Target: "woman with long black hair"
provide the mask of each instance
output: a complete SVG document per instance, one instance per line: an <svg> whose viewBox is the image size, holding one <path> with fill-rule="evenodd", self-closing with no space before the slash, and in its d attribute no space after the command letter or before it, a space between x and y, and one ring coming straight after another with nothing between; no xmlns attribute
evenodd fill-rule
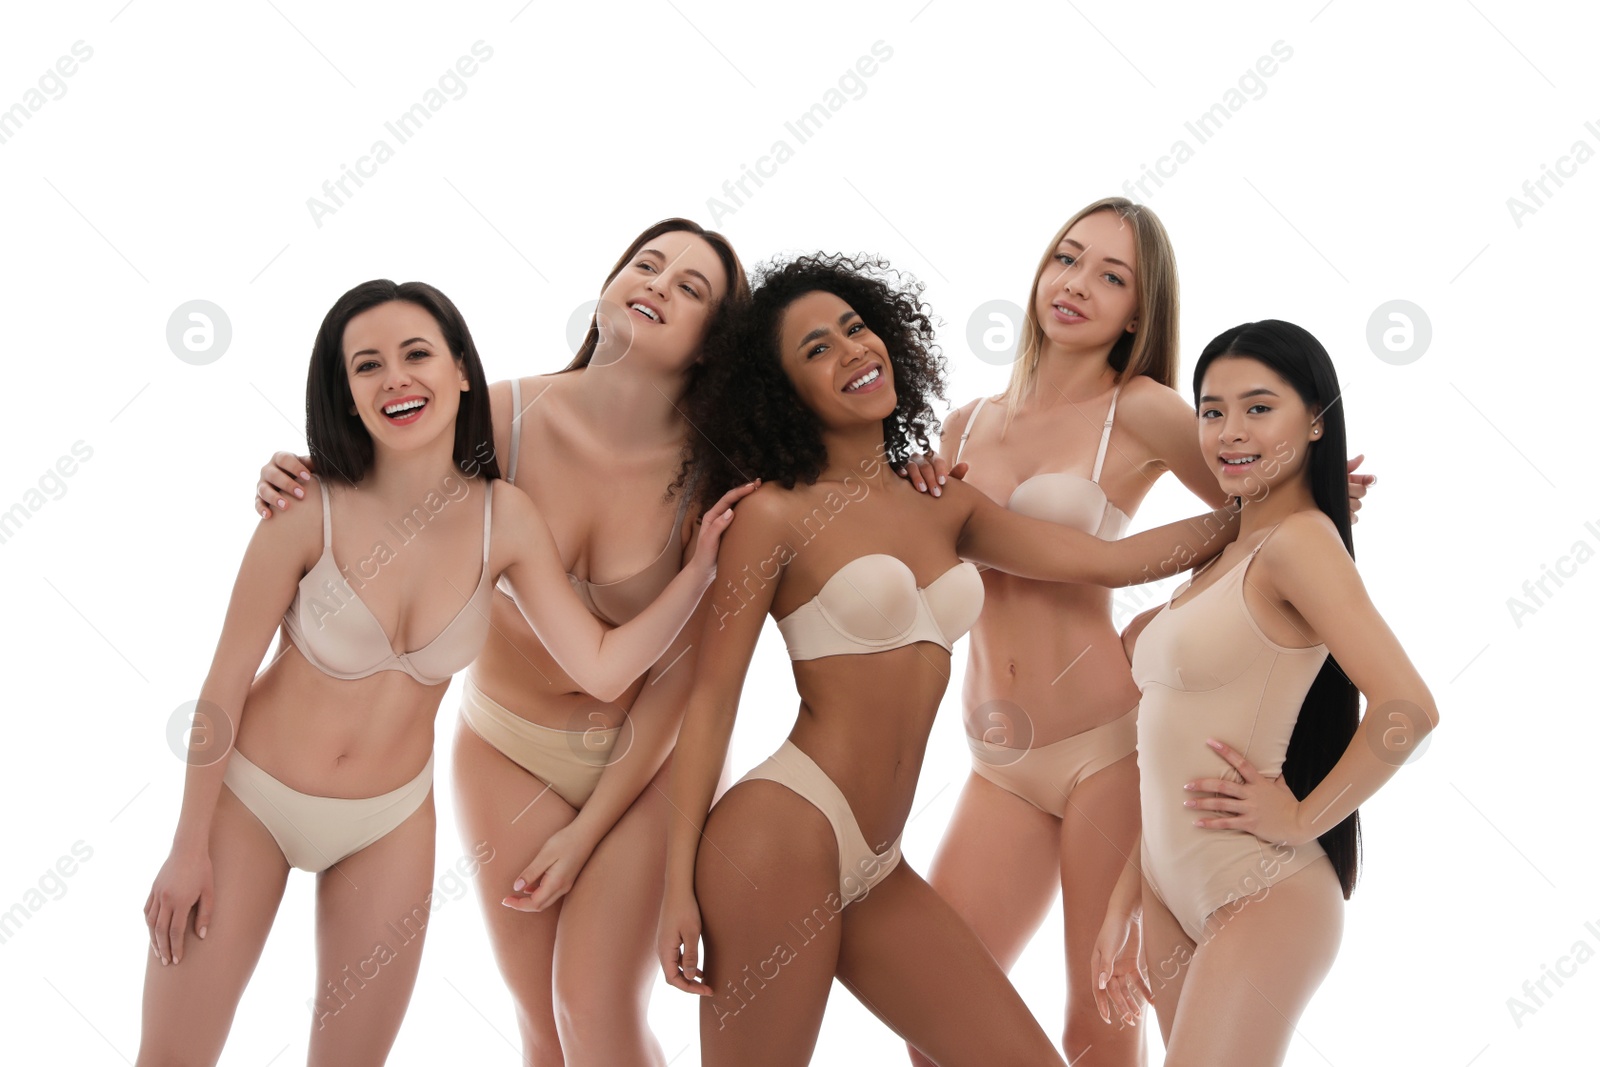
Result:
<svg viewBox="0 0 1600 1067"><path fill-rule="evenodd" d="M1141 995L1151 997L1166 1041L1168 1066L1280 1064L1299 1016L1331 965L1342 934L1343 906L1356 881L1359 846L1357 806L1374 795L1439 719L1433 697L1369 598L1354 566L1341 392L1330 357L1313 335L1289 322L1266 320L1230 328L1207 345L1193 374L1199 440L1224 492L1242 501L1240 534L1136 633L1131 669L1141 691L1138 730L1142 840L1113 893L1091 964L1102 1015L1136 1016ZM1142 915L1143 975L1129 966L1126 948ZM1367 695L1368 713L1358 716L1358 692Z"/></svg>

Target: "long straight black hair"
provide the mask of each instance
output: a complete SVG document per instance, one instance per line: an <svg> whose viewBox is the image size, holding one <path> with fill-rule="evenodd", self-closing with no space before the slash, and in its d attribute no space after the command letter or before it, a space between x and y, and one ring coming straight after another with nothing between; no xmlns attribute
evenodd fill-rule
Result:
<svg viewBox="0 0 1600 1067"><path fill-rule="evenodd" d="M1333 522L1347 551L1354 558L1348 490L1347 443L1340 388L1331 358L1321 343L1305 329L1283 320L1264 320L1236 326L1218 335L1206 346L1194 370L1193 385L1197 411L1204 373L1215 360L1223 357L1248 358L1265 366L1290 385L1309 408L1320 413L1323 426L1321 435L1309 443L1306 470L1315 503ZM1359 726L1359 691L1330 655L1304 698L1283 763L1283 777L1296 797L1302 800L1327 775L1345 751ZM1360 855L1359 812L1353 812L1344 820L1317 838L1331 860L1347 900L1357 881Z"/></svg>
<svg viewBox="0 0 1600 1067"><path fill-rule="evenodd" d="M398 284L388 279L377 279L360 284L343 294L326 314L314 343L306 390L308 444L316 473L351 484L361 481L374 459L374 442L359 417L348 410L353 402L342 346L345 328L353 317L387 302L409 302L432 315L452 356L461 364L470 387L462 396L455 427L453 459L468 478L480 476L490 480L501 477L494 451L487 380L475 344L462 314L447 296L427 283L412 281Z"/></svg>

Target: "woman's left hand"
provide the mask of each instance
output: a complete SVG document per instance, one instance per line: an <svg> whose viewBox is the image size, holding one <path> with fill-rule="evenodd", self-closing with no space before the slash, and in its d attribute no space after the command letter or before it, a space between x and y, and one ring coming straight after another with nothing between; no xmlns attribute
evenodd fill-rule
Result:
<svg viewBox="0 0 1600 1067"><path fill-rule="evenodd" d="M969 467L969 463L961 462L952 467L944 457L935 452L930 454L913 453L903 468L897 469L897 473L908 480L920 491L937 497L941 495L941 486L945 485L947 477L963 479Z"/></svg>
<svg viewBox="0 0 1600 1067"><path fill-rule="evenodd" d="M705 512L700 525L694 560L697 564L706 568L708 572L714 573L720 538L734 518L734 505L759 487L761 479L755 479L730 490Z"/></svg>
<svg viewBox="0 0 1600 1067"><path fill-rule="evenodd" d="M1195 825L1203 828L1244 830L1271 844L1301 845L1314 838L1303 829L1300 803L1282 777L1270 778L1261 774L1244 756L1222 742L1208 739L1207 744L1240 773L1243 782L1214 777L1198 779L1185 784L1185 790L1219 795L1185 800L1185 806L1194 809L1226 814L1197 819Z"/></svg>
<svg viewBox="0 0 1600 1067"><path fill-rule="evenodd" d="M570 890L596 845L569 825L551 835L513 885L513 894L503 898L502 905L524 912L539 912L553 904Z"/></svg>
<svg viewBox="0 0 1600 1067"><path fill-rule="evenodd" d="M1364 453L1347 460L1347 488L1351 513L1351 523L1359 522L1358 512L1362 506L1362 500L1370 487L1376 483L1377 476L1370 474L1356 474L1355 470L1364 460Z"/></svg>

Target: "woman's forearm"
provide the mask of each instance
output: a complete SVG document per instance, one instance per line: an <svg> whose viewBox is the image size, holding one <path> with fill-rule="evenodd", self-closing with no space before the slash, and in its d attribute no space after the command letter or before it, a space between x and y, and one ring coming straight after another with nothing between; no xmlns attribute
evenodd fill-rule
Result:
<svg viewBox="0 0 1600 1067"><path fill-rule="evenodd" d="M720 708L702 701L691 700L679 738L669 788L671 811L666 877L668 890L685 889L692 891L699 844L726 753L736 708L731 705Z"/></svg>
<svg viewBox="0 0 1600 1067"><path fill-rule="evenodd" d="M1110 558L1101 584L1116 587L1140 584L1173 576L1213 557L1226 545L1236 539L1239 528L1239 515L1230 505L1204 514L1167 524L1108 545Z"/></svg>
<svg viewBox="0 0 1600 1067"><path fill-rule="evenodd" d="M607 662L616 661L624 668L611 676L621 682L613 694L605 699L614 699L641 674L664 655L691 618L715 575L715 568L698 566L693 561L673 578L666 588L645 610L627 623L602 635L600 654Z"/></svg>
<svg viewBox="0 0 1600 1067"><path fill-rule="evenodd" d="M1180 573L1210 558L1238 536L1238 515L1230 506L1109 542L1071 527L1010 513L986 500L978 501L959 537L957 551L962 557L1028 579L1118 587L1148 582Z"/></svg>
<svg viewBox="0 0 1600 1067"><path fill-rule="evenodd" d="M208 847L213 820L228 761L231 757L241 720L243 704L249 685L217 683L209 677L201 690L185 753L186 773L179 818L173 841L174 851L201 851Z"/></svg>
<svg viewBox="0 0 1600 1067"><path fill-rule="evenodd" d="M684 707L692 684L696 659L695 644L686 638L696 628L693 620L653 670L628 712L628 728L632 731L627 752L605 767L592 795L575 817L572 826L596 842L605 837L654 779L676 743Z"/></svg>
<svg viewBox="0 0 1600 1067"><path fill-rule="evenodd" d="M1135 839L1108 902L1108 913L1115 914L1139 915L1142 909L1141 835Z"/></svg>
<svg viewBox="0 0 1600 1067"><path fill-rule="evenodd" d="M560 666L585 691L603 701L614 701L667 651L688 620L714 576L714 568L691 565L680 571L656 599L628 623L609 630L586 611L572 613L573 626L556 625L519 587L525 580L520 570L508 569L514 600L535 633ZM556 595L572 595L569 590L559 590Z"/></svg>
<svg viewBox="0 0 1600 1067"><path fill-rule="evenodd" d="M1369 707L1343 755L1325 777L1299 802L1298 815L1302 840L1291 845L1311 841L1339 824L1378 791L1394 774L1438 722L1438 714L1430 695L1424 691L1417 700L1400 698L1377 701L1369 699Z"/></svg>

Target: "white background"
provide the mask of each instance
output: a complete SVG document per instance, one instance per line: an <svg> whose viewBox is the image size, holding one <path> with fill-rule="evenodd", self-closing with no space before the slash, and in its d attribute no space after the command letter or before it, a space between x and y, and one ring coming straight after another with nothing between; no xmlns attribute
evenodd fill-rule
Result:
<svg viewBox="0 0 1600 1067"><path fill-rule="evenodd" d="M785 249L875 250L926 280L950 366L952 402L1002 389L1007 370L976 358L966 342L968 316L987 300L1022 301L1045 241L1079 205L1116 192L1184 138L1195 154L1148 196L1176 244L1182 282L1183 379L1212 335L1250 318L1287 317L1321 337L1340 368L1351 439L1381 478L1355 533L1364 580L1436 695L1444 723L1426 750L1365 808L1366 863L1336 967L1301 1022L1290 1063L1496 1065L1593 1059L1578 1022L1600 990L1600 909L1588 781L1598 743L1592 683L1600 518L1592 461L1594 259L1600 161L1584 163L1518 221L1506 201L1582 141L1600 150L1593 24L1570 22L1577 6L1489 1L1400 4L1345 0L1217 5L818 2L769 8L698 0L614 4L324 5L288 0L214 4L103 0L9 11L0 38L0 109L16 104L78 40L94 52L0 147L7 393L0 512L22 502L30 517L2 543L7 701L0 905L44 901L0 948L8 1060L114 1064L134 1057L147 938L139 909L170 841L183 779L165 727L203 678L252 516L247 503L256 469L275 448L302 448L303 380L315 326L336 295L365 278L425 279L452 295L469 318L492 379L555 369L568 358L567 323L635 233L661 216L689 215L728 234L748 264ZM460 888L435 917L419 982L392 1063L513 1062L514 1022L475 908ZM303 1060L312 979L311 878L296 875L223 1061L250 1066ZM904 842L910 863L924 871L967 774L953 677ZM779 639L764 637L732 753L739 773L772 751L792 723L793 689ZM900 1063L900 1044L841 989L824 1023L817 1063ZM232 321L232 345L214 364L182 363L165 342L168 315L192 298L216 302ZM1432 321L1430 347L1405 366L1379 360L1367 343L1368 316L1390 299L1414 301ZM1013 974L1046 1029L1059 1033L1063 980L1057 912ZM481 39L494 53L405 145L384 130ZM893 53L803 146L785 130L881 40ZM1281 40L1293 53L1204 145L1185 130ZM318 226L306 202L382 137L396 154ZM663 985L650 1021L675 1064L696 1060L692 1002ZM1585 962L1518 1024L1506 1002L1582 943ZM782 137L795 155L737 205L708 203ZM1507 602L1583 541L1585 561L1518 621ZM1163 482L1137 519L1145 527L1193 511L1192 498ZM446 786L438 794L441 873L461 855ZM39 897L27 893L80 840L93 857ZM72 476L27 496L78 440L93 450Z"/></svg>

